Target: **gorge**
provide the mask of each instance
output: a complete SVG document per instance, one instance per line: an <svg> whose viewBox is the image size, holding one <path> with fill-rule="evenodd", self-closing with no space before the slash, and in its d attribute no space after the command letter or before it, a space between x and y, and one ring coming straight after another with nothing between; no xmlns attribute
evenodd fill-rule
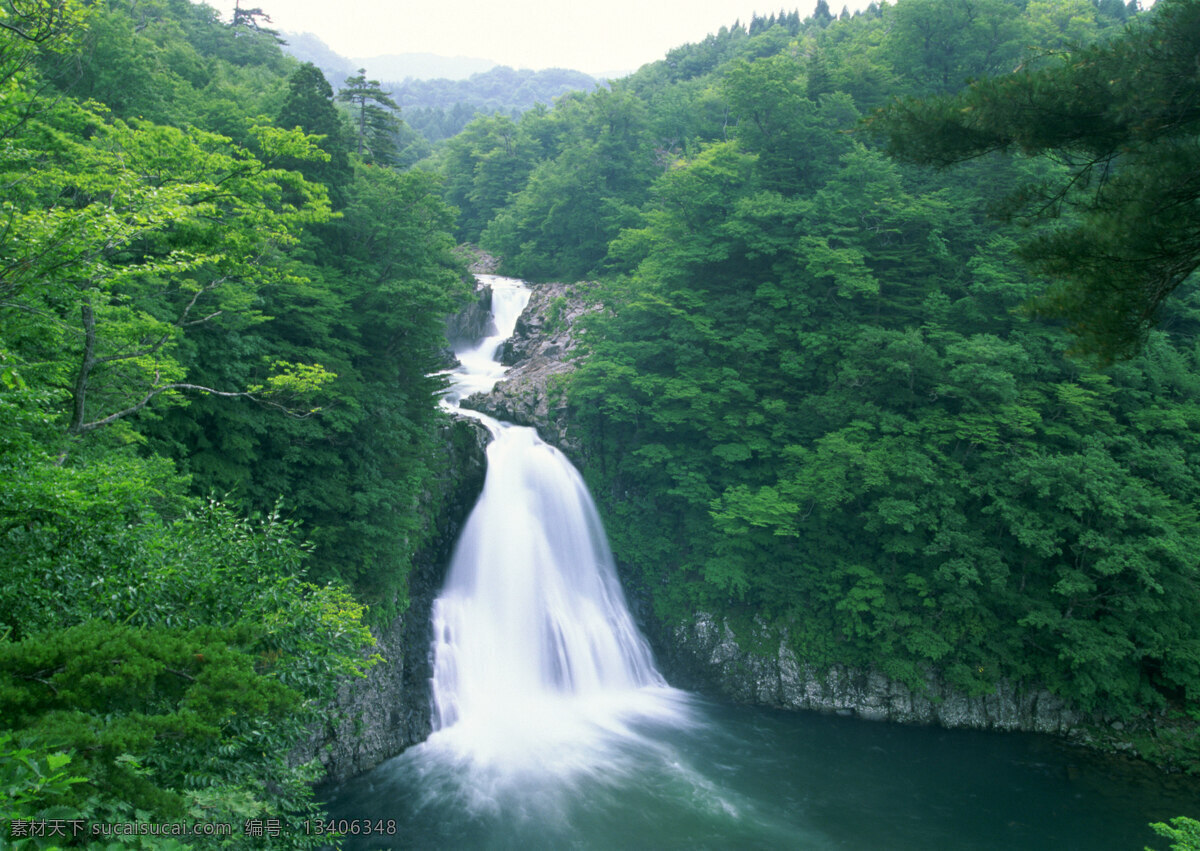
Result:
<svg viewBox="0 0 1200 851"><path fill-rule="evenodd" d="M627 847L898 848L957 847L988 848L1134 847L1144 836L1146 822L1177 810L1194 790L1164 784L1164 777L1115 778L1112 766L1046 737L873 724L847 717L730 706L667 687L625 606L602 530L577 472L533 431L472 412L492 432L487 483L457 546L443 590L432 606L432 736L365 775L326 789L333 817L350 825L395 821L396 835L348 835L348 847ZM702 615L693 631L677 630L671 647L657 628L656 641L673 677L744 702L783 706L796 695L766 692L743 672L749 655ZM940 714L906 717L870 703L877 692L894 693L895 684L877 680L837 705L809 705L864 716L960 726L1057 730L1075 720L1059 706L1005 707L1021 696L1001 694L990 702L939 700ZM489 279L496 327L481 343L458 354L464 366L446 397L451 406L502 378L505 370L491 357L514 326L529 294L516 281ZM759 665L758 683L772 677L769 660ZM829 678L809 670L809 689Z"/></svg>

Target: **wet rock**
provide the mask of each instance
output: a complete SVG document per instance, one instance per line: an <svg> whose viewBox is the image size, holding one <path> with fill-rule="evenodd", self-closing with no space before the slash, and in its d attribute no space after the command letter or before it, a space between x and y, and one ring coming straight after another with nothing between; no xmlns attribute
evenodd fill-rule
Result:
<svg viewBox="0 0 1200 851"><path fill-rule="evenodd" d="M578 319L599 308L590 285L584 282L573 284L554 284L532 285L533 291L529 303L518 320L514 334L501 351L501 362L512 367L505 378L490 393L474 395L463 401L462 406L517 424L536 428L543 439L574 456L577 447L568 432L565 377L576 368L575 352L578 344Z"/></svg>
<svg viewBox="0 0 1200 851"><path fill-rule="evenodd" d="M1045 690L1001 682L991 694L972 696L956 691L931 670L916 690L875 670L852 669L839 664L820 669L799 658L789 644L786 633L773 631L761 622L740 642L728 624L701 612L686 625L654 630L653 640L666 676L675 685L716 693L731 700L789 709L813 710L874 720L937 725L950 728L1018 730L1065 734L1079 728L1088 719ZM742 645L768 648L767 652L748 650Z"/></svg>
<svg viewBox="0 0 1200 851"><path fill-rule="evenodd" d="M477 286L475 298L461 310L447 319L446 328L446 338L452 349L458 349L477 342L487 336L496 332L495 325L491 314L492 304L492 290L490 286L483 284Z"/></svg>

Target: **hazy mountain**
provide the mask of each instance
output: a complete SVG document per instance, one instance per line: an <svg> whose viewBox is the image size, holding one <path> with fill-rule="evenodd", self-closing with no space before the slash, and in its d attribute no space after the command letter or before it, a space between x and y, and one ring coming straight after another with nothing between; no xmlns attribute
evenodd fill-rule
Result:
<svg viewBox="0 0 1200 851"><path fill-rule="evenodd" d="M454 80L448 78L399 80L389 77L383 77L395 100L401 107L407 109L423 107L449 108L458 103L465 103L487 112L516 110L521 113L539 103L551 105L557 97L572 91L591 91L597 87L598 81L585 73L568 69L516 70L507 66L496 66L486 71L471 75L468 79Z"/></svg>
<svg viewBox="0 0 1200 851"><path fill-rule="evenodd" d="M384 87L391 90L393 98L401 107L405 121L430 141L448 138L458 133L477 113L503 113L514 117L538 104L552 105L556 99L570 92L594 90L600 81L582 72L562 69L531 70L497 66L485 72L477 73L464 80L438 79L420 80L411 78L400 82L385 79Z"/></svg>
<svg viewBox="0 0 1200 851"><path fill-rule="evenodd" d="M556 98L573 91L590 91L599 85L599 80L581 72L566 69L518 70L483 59L464 57L447 57L426 53L410 53L351 59L340 55L312 33L287 33L284 50L302 62L311 62L321 69L335 90L343 86L347 78L363 67L369 79L379 80L402 108L405 121L431 142L455 136L476 114L500 112L514 117L537 104L551 105Z"/></svg>
<svg viewBox="0 0 1200 851"><path fill-rule="evenodd" d="M440 79L459 80L466 79L474 74L487 71L498 65L495 61L469 57L448 57L427 53L404 53L354 59L355 67L365 68L369 77L373 79L399 81L407 79Z"/></svg>
<svg viewBox="0 0 1200 851"><path fill-rule="evenodd" d="M336 53L317 36L311 33L283 33L286 42L283 46L284 51L302 62L310 62L322 70L326 77L335 88L341 85L345 78L356 73L358 66L351 60Z"/></svg>
<svg viewBox="0 0 1200 851"><path fill-rule="evenodd" d="M400 81L408 79L436 79L463 80L477 73L488 71L498 64L492 60L467 57L446 57L428 53L409 53L367 57L347 58L337 53L313 33L285 33L284 51L302 62L310 62L320 68L333 86L337 88L360 68L364 68L369 79Z"/></svg>

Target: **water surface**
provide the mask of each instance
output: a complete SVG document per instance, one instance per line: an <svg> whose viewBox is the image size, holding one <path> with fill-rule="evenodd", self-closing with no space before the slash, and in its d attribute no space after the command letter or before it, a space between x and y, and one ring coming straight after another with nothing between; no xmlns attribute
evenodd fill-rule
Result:
<svg viewBox="0 0 1200 851"><path fill-rule="evenodd" d="M1167 848L1167 840L1156 840L1147 823L1199 811L1200 785L1074 749L1051 737L904 726L814 714L722 705L674 691L672 698L690 722L682 727L672 718L635 720L628 736L594 739L608 744L539 766L535 761L510 771L451 755L432 740L326 793L335 818L396 820L396 836L349 839L347 848L482 849L852 849L856 851L958 849L989 851Z"/></svg>

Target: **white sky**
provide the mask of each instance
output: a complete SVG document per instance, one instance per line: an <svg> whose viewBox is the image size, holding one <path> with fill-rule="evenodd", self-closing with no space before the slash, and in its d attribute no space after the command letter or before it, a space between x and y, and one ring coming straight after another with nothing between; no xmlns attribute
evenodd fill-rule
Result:
<svg viewBox="0 0 1200 851"><path fill-rule="evenodd" d="M259 0L242 0L242 8L260 6L272 19L272 27L286 32L313 32L338 53L349 58L416 52L486 59L519 68L563 67L593 74L635 70L642 65L662 58L670 48L698 41L739 19L747 24L753 14L798 9L804 18L814 9L816 0L792 0L791 4L768 0L554 0ZM871 0L827 0L835 16L846 4L852 9L865 7ZM235 0L204 0L227 18Z"/></svg>

